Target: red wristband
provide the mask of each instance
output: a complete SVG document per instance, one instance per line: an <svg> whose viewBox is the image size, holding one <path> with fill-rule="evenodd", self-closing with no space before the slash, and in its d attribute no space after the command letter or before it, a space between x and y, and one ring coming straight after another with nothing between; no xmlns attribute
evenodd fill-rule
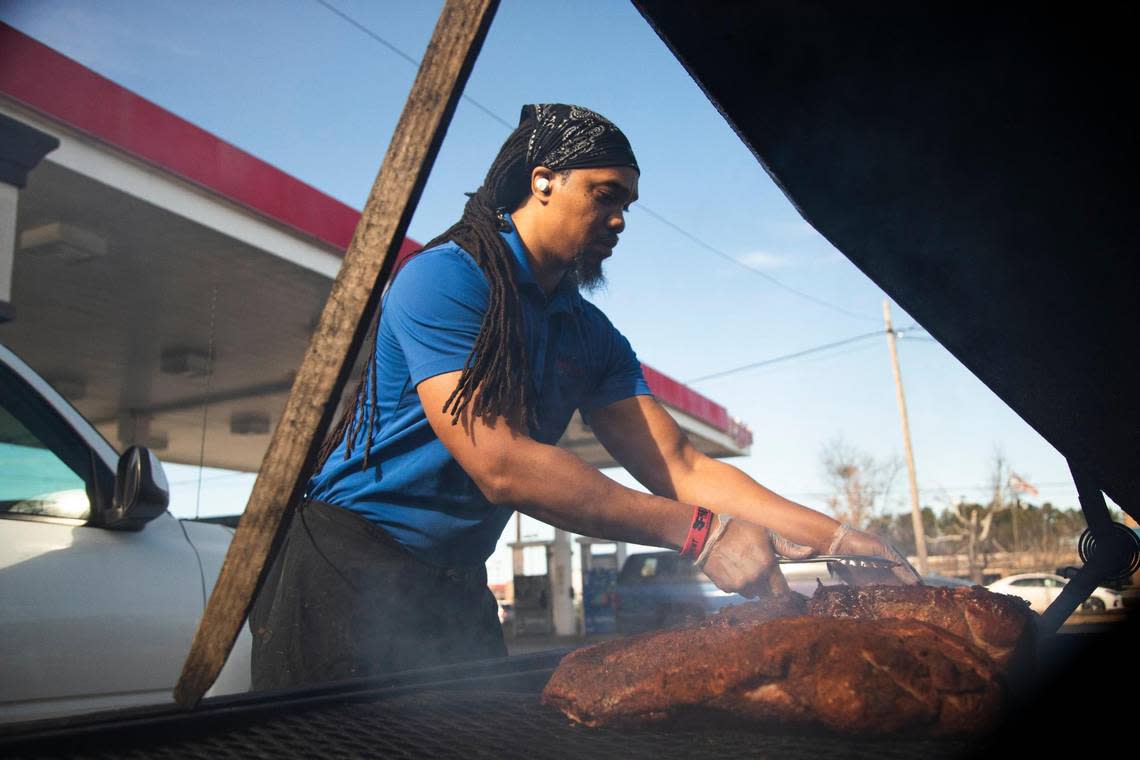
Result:
<svg viewBox="0 0 1140 760"><path fill-rule="evenodd" d="M709 535L714 515L709 509L697 506L694 511L691 526L680 550L681 557L695 560L700 554L704 547Z"/></svg>

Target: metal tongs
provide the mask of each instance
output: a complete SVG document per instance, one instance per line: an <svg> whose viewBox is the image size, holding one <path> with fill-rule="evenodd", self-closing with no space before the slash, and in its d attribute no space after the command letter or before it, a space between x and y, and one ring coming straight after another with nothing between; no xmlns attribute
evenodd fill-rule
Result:
<svg viewBox="0 0 1140 760"><path fill-rule="evenodd" d="M797 564L815 562L821 562L836 563L845 567L879 569L890 569L902 564L896 561L880 557L868 555L835 555L825 554L801 559L778 558L778 564Z"/></svg>

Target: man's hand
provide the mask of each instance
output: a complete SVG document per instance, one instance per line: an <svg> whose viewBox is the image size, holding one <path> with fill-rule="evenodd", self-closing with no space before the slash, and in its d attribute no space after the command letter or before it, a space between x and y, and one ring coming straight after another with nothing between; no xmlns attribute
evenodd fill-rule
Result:
<svg viewBox="0 0 1140 760"><path fill-rule="evenodd" d="M705 573L721 590L738 593L749 598L789 593L789 589L777 563L777 553L790 558L805 559L814 554L814 550L793 543L773 533L767 528L739 519L733 519L725 528L709 551L703 567Z"/></svg>
<svg viewBox="0 0 1140 760"><path fill-rule="evenodd" d="M837 530L833 537L828 554L845 554L881 557L900 563L892 569L856 568L836 564L836 572L849 586L860 586L874 584L901 585L914 585L922 583L920 576L907 561L904 555L889 543L872 534L854 529L844 522Z"/></svg>

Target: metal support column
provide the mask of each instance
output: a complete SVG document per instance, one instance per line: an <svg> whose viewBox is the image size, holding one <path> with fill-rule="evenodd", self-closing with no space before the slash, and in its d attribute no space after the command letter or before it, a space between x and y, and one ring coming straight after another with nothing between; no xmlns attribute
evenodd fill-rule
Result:
<svg viewBox="0 0 1140 760"><path fill-rule="evenodd" d="M59 146L59 140L54 137L0 113L0 323L11 320L13 316L11 305L15 258L18 195L20 189L26 186L29 172L41 161L46 154Z"/></svg>

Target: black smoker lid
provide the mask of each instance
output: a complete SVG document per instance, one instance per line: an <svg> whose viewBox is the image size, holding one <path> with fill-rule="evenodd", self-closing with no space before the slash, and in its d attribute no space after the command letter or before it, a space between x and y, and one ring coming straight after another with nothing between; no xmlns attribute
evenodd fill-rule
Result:
<svg viewBox="0 0 1140 760"><path fill-rule="evenodd" d="M633 0L804 217L1000 397L1129 513L1140 520L1140 384L1133 355L1140 330L1140 194L1136 180L1140 147L1129 111L1134 91L1134 30L1110 9L1035 6L1032 13L1015 4L881 2L863 3L810 0Z"/></svg>

